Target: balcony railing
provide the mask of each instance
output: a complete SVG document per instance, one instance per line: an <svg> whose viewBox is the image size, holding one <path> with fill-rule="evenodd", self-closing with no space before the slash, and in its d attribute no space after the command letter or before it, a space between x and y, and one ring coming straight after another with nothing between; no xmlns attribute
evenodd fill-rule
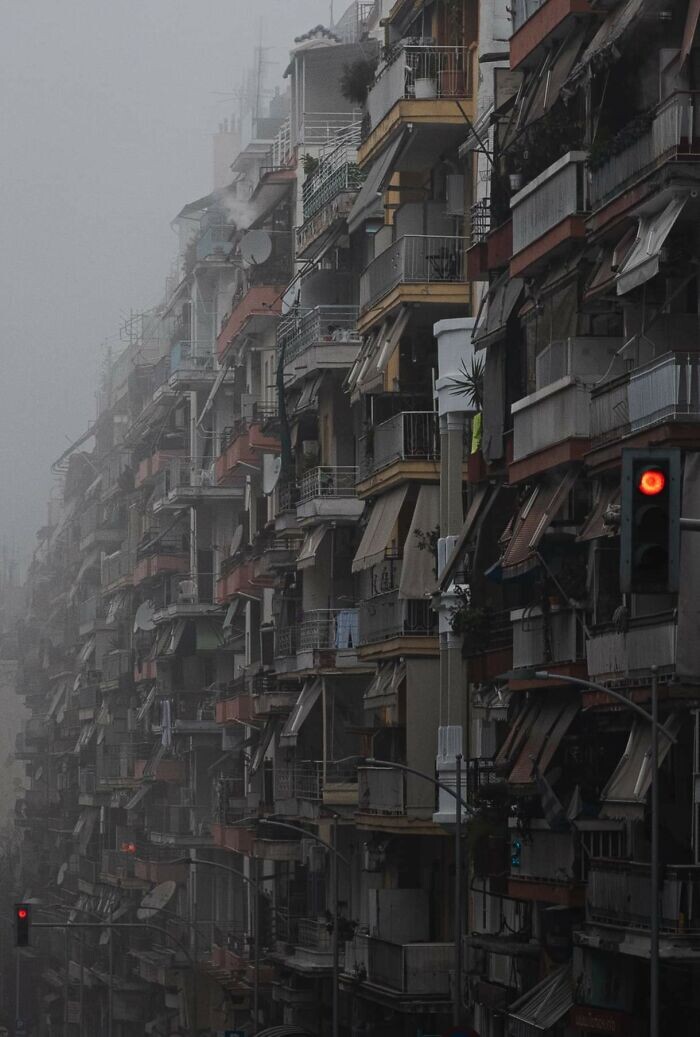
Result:
<svg viewBox="0 0 700 1037"><path fill-rule="evenodd" d="M656 665L660 674L670 674L675 671L677 642L677 625L672 615L662 614L630 621L629 629L622 632L613 627L594 630L586 641L587 670L592 680L600 680L624 677L628 679L648 679L652 665Z"/></svg>
<svg viewBox="0 0 700 1037"><path fill-rule="evenodd" d="M634 143L592 170L590 184L590 198L592 206L600 205L629 181L652 169L664 159L673 158L700 158L700 129L696 115L698 93L680 92L674 94L662 103L653 116L648 132L642 133Z"/></svg>
<svg viewBox="0 0 700 1037"><path fill-rule="evenodd" d="M513 668L528 667L546 663L574 662L583 656L582 631L574 610L554 608L544 616L539 606L512 611L511 618L513 625Z"/></svg>
<svg viewBox="0 0 700 1037"><path fill-rule="evenodd" d="M349 127L333 145L331 150L319 156L319 165L304 183L302 191L303 197L303 218L306 222L340 194L358 190L366 175L358 168L356 160L356 150L360 142L360 123Z"/></svg>
<svg viewBox="0 0 700 1037"><path fill-rule="evenodd" d="M102 667L102 678L104 682L118 680L131 674L133 663L131 652L125 648L107 653L103 658Z"/></svg>
<svg viewBox="0 0 700 1037"><path fill-rule="evenodd" d="M358 772L358 809L363 813L400 816L406 813L406 792L405 773L385 767L359 767Z"/></svg>
<svg viewBox="0 0 700 1037"><path fill-rule="evenodd" d="M511 863L510 878L563 884L586 881L593 858L604 857L618 859L624 858L626 847L625 821L599 820L581 821L580 827L564 832L553 831L545 821L532 821L527 839L521 839L522 846L518 864ZM516 836L518 831L513 827L510 833Z"/></svg>
<svg viewBox="0 0 700 1037"><path fill-rule="evenodd" d="M103 556L101 571L101 583L104 588L121 581L130 583L135 563L135 551L127 548L122 549L108 556Z"/></svg>
<svg viewBox="0 0 700 1037"><path fill-rule="evenodd" d="M355 332L358 309L353 306L318 306L311 309L300 311L294 310L282 319L278 327L277 338L277 348L284 351L284 361L287 365L310 348L316 346L331 350L337 345L351 341L356 341L359 348L359 339Z"/></svg>
<svg viewBox="0 0 700 1037"><path fill-rule="evenodd" d="M353 608L337 610L313 610L304 614L302 622L294 626L281 628L277 633L277 656L285 656L299 652L319 650L339 650L356 648L358 641L358 610Z"/></svg>
<svg viewBox="0 0 700 1037"><path fill-rule="evenodd" d="M357 468L353 467L343 467L321 466L304 473L302 477L299 488L298 505L316 498L335 497L356 497Z"/></svg>
<svg viewBox="0 0 700 1037"><path fill-rule="evenodd" d="M359 645L369 645L398 637L433 637L437 635L438 629L437 614L431 609L429 600L404 600L399 598L397 590L386 594L378 595L362 603L359 610Z"/></svg>
<svg viewBox="0 0 700 1037"><path fill-rule="evenodd" d="M469 244L468 239L455 236L421 235L403 235L371 262L361 275L359 291L360 311L365 312L400 284L437 284L466 282L465 252Z"/></svg>
<svg viewBox="0 0 700 1037"><path fill-rule="evenodd" d="M514 197L511 203L513 223L513 256L519 253L567 218L585 212L587 208L585 170L584 164L587 157L586 152L572 151L556 161Z"/></svg>
<svg viewBox="0 0 700 1037"><path fill-rule="evenodd" d="M645 931L650 929L650 866L643 862L593 861L588 878L586 902L586 917L588 922ZM700 933L700 866L680 865L668 865L662 868L661 895L661 931L669 936L697 938Z"/></svg>
<svg viewBox="0 0 700 1037"><path fill-rule="evenodd" d="M368 982L383 987L409 995L443 996L446 1000L450 995L450 974L454 964L454 943L426 943L396 944L363 934L357 934L345 947L345 971L352 972L363 967Z"/></svg>
<svg viewBox="0 0 700 1037"><path fill-rule="evenodd" d="M356 784L358 780L358 770L356 762L325 762L316 760L296 762L288 767L281 767L275 769L275 800L302 799L313 801L322 801L325 786L336 784Z"/></svg>
<svg viewBox="0 0 700 1037"><path fill-rule="evenodd" d="M491 203L490 198L482 198L471 206L470 211L470 224L471 234L470 243L472 246L485 240L485 239L491 228Z"/></svg>
<svg viewBox="0 0 700 1037"><path fill-rule="evenodd" d="M670 353L644 365L631 373L608 383L593 391L591 403L591 433L594 440L599 443L668 421L696 422L700 420L700 356L691 353L687 354Z"/></svg>
<svg viewBox="0 0 700 1037"><path fill-rule="evenodd" d="M467 47L453 46L412 46L402 42L393 52L390 59L379 72L368 95L367 104L371 127L376 127L398 101L405 99L426 100L471 97L473 92L473 51Z"/></svg>
<svg viewBox="0 0 700 1037"><path fill-rule="evenodd" d="M371 432L360 438L360 478L366 478L378 471L398 461L438 461L440 457L440 439L438 413L430 411L405 411L395 415L374 427Z"/></svg>
<svg viewBox="0 0 700 1037"><path fill-rule="evenodd" d="M304 112L297 130L297 143L315 146L323 146L333 142L342 134L360 123L362 116L361 110L354 109L346 112Z"/></svg>

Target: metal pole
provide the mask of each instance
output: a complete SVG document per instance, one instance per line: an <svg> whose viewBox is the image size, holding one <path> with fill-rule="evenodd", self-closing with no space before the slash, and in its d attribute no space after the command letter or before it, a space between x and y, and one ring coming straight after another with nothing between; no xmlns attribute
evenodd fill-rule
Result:
<svg viewBox="0 0 700 1037"><path fill-rule="evenodd" d="M64 987L64 1034L67 1034L68 1026L68 1011L69 989L69 930L67 926L64 931L64 956L65 964Z"/></svg>
<svg viewBox="0 0 700 1037"><path fill-rule="evenodd" d="M254 938L255 942L254 949L254 1000L253 1013L254 1017L253 1024L253 1037L257 1034L259 1022L259 974L260 952L259 925L259 897L260 899L258 861L257 857L252 857L255 874L254 899Z"/></svg>
<svg viewBox="0 0 700 1037"><path fill-rule="evenodd" d="M462 786L461 778L462 762L462 754L457 753L456 758L456 768L455 772L457 797L455 804L455 893L454 954L453 1024L456 1028L460 1025L461 1011L462 958L462 894L461 871L461 822L462 806L461 802Z"/></svg>
<svg viewBox="0 0 700 1037"><path fill-rule="evenodd" d="M114 954L113 950L114 932L110 927L109 932L109 968L108 991L108 1037L112 1037L113 1031L113 993L114 971ZM110 924L114 915L110 910Z"/></svg>
<svg viewBox="0 0 700 1037"><path fill-rule="evenodd" d="M332 980L332 1037L339 1037L339 900L338 875L337 824L337 817L334 816L332 822L332 843L334 851L332 855L333 911L332 946L332 967L333 971Z"/></svg>
<svg viewBox="0 0 700 1037"><path fill-rule="evenodd" d="M658 693L657 666L651 666L651 710L652 714L651 735L651 897L650 940L650 1037L658 1037L659 1031L659 900L660 893L659 858L659 806L658 783Z"/></svg>
<svg viewBox="0 0 700 1037"><path fill-rule="evenodd" d="M20 1013L20 952L18 948L16 951L16 966L15 999L15 1017L17 1021L21 1018Z"/></svg>
<svg viewBox="0 0 700 1037"><path fill-rule="evenodd" d="M80 976L79 999L79 1011L80 1015L79 1022L79 1037L84 1037L84 1021L83 1017L84 1013L84 932L81 927L80 938Z"/></svg>

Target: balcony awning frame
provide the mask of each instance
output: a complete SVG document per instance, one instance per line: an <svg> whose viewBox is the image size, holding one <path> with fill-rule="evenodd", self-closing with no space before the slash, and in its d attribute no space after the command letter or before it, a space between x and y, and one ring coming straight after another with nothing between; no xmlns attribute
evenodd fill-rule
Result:
<svg viewBox="0 0 700 1037"><path fill-rule="evenodd" d="M352 572L358 572L382 561L389 543L389 539L397 521L408 492L408 483L403 485L377 498L372 506L362 538L352 563Z"/></svg>

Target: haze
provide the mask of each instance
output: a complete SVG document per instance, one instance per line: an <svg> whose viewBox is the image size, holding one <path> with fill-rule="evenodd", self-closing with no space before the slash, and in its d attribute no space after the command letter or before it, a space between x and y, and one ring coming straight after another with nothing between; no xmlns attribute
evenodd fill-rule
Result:
<svg viewBox="0 0 700 1037"><path fill-rule="evenodd" d="M130 311L148 308L158 301L176 248L169 222L185 202L208 192L212 185L211 136L220 121L238 107L234 97L246 68L254 65L254 51L262 25L268 87L281 82L289 46L299 32L329 19L329 0L130 0L32 0L23 4L1 0L0 55L0 242L1 373L0 388L0 537L25 559L31 551L36 530L45 520L45 501L52 487L51 462L86 428L95 411L94 393L105 348L119 349L119 326Z"/></svg>

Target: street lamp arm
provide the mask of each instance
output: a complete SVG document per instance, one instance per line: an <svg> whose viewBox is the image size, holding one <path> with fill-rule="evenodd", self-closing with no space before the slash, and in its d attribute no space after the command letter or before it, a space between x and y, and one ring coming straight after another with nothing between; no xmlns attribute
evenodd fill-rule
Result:
<svg viewBox="0 0 700 1037"><path fill-rule="evenodd" d="M269 818L258 818L257 823L282 827L301 834L306 838L309 838L324 846L327 850L336 855L338 859L342 860L345 865L349 867L350 863L347 857L334 848L332 845L315 834L309 832L305 829L287 822L282 822Z"/></svg>
<svg viewBox="0 0 700 1037"><path fill-rule="evenodd" d="M545 671L535 671L535 679L562 681L585 689L592 690L606 694L618 701L627 708L635 712L646 720L650 724L655 724L652 714L636 703L626 697L616 690L588 680L567 675ZM673 744L677 744L677 737L670 733L664 725L656 723L658 730Z"/></svg>
<svg viewBox="0 0 700 1037"><path fill-rule="evenodd" d="M434 786L443 790L453 798L459 802L466 813L473 817L475 812L461 796L452 788L438 779L424 772L403 764L375 759L370 757L362 761L373 766L380 766L389 769L396 769L419 777L431 782Z"/></svg>

